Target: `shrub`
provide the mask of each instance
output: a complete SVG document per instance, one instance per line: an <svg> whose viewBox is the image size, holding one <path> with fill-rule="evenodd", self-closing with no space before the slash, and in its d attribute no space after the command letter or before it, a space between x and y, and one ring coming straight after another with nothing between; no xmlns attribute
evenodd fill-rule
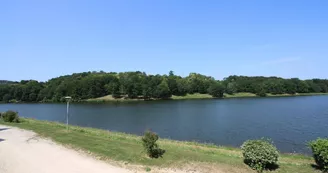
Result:
<svg viewBox="0 0 328 173"><path fill-rule="evenodd" d="M157 134L150 131L146 131L142 139L144 149L146 150L147 154L150 158L157 158L162 157L165 152L165 150L159 148L158 144L156 142L159 138Z"/></svg>
<svg viewBox="0 0 328 173"><path fill-rule="evenodd" d="M2 119L6 122L13 122L18 123L19 121L19 117L17 112L12 111L8 111L1 114Z"/></svg>
<svg viewBox="0 0 328 173"><path fill-rule="evenodd" d="M261 139L259 140L249 140L243 143L241 147L244 158L244 162L252 168L258 172L262 172L263 170L271 167L277 165L278 157L279 157L279 153L276 147L272 145L272 143L267 140Z"/></svg>
<svg viewBox="0 0 328 173"><path fill-rule="evenodd" d="M310 142L309 145L312 150L313 156L315 160L315 161L319 167L320 168L327 172L328 172L328 139L324 139L320 138L316 140Z"/></svg>

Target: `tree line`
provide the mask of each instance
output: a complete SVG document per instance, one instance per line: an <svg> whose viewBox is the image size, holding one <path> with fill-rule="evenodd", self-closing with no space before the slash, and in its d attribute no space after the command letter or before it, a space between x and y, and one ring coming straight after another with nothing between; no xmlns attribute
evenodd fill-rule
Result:
<svg viewBox="0 0 328 173"><path fill-rule="evenodd" d="M7 81L0 83L0 101L5 102L60 102L64 101L63 97L69 95L76 101L80 101L91 98L95 98L104 96L111 95L115 98L119 98L123 97L132 99L137 98L141 98L146 100L153 99L170 99L172 95L183 96L196 93L207 94L220 98L224 96L224 93L231 94L242 92L254 93L260 96L265 96L269 93L274 94L318 93L328 93L328 79L319 79L301 80L297 78L285 79L277 77L266 77L258 76L254 77L242 76L230 76L221 80L216 80L212 77L196 73L191 73L186 77L177 76L171 71L166 75L153 75L138 71L134 72L126 72L118 73L112 72L108 73L101 71L99 72L92 72L76 73L51 79L46 82L40 82L33 80L23 80L19 82L9 82Z"/></svg>

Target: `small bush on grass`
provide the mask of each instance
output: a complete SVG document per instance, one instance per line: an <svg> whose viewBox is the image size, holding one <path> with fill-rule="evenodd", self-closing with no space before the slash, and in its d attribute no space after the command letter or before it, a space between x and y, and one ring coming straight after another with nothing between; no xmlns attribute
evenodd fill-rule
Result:
<svg viewBox="0 0 328 173"><path fill-rule="evenodd" d="M10 122L19 123L19 117L17 112L12 111L8 111L3 113L2 112L1 116L4 122Z"/></svg>
<svg viewBox="0 0 328 173"><path fill-rule="evenodd" d="M258 140L249 140L245 141L241 147L244 158L244 162L252 168L258 172L263 172L264 169L267 169L277 165L278 157L279 157L279 153L276 147L272 145L270 141L262 139Z"/></svg>
<svg viewBox="0 0 328 173"><path fill-rule="evenodd" d="M313 156L315 160L315 161L319 167L321 169L325 172L328 172L328 139L324 139L320 138L316 140L310 142L309 145L312 150Z"/></svg>
<svg viewBox="0 0 328 173"><path fill-rule="evenodd" d="M150 158L157 158L162 157L165 152L165 150L159 148L158 144L156 142L159 138L157 134L150 131L146 131L142 139L144 149L146 150L147 154Z"/></svg>

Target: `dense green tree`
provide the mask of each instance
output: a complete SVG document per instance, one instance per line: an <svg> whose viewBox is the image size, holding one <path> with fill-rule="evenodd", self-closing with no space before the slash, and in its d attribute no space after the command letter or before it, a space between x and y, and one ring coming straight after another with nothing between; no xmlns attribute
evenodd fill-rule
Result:
<svg viewBox="0 0 328 173"><path fill-rule="evenodd" d="M218 82L214 82L216 83L212 83L209 88L208 91L208 93L214 97L221 98L223 97L224 92L224 88L222 84Z"/></svg>
<svg viewBox="0 0 328 173"><path fill-rule="evenodd" d="M179 95L179 93L177 83L178 77L174 75L174 72L172 71L169 72L168 81L168 85L170 90L173 95Z"/></svg>
<svg viewBox="0 0 328 173"><path fill-rule="evenodd" d="M10 93L10 89L11 85L7 84L1 84L0 87L0 100L3 101L5 100L3 100L5 95Z"/></svg>
<svg viewBox="0 0 328 173"><path fill-rule="evenodd" d="M226 89L226 93L231 94L233 94L237 92L237 87L235 82L229 82L227 85Z"/></svg>
<svg viewBox="0 0 328 173"><path fill-rule="evenodd" d="M189 93L200 93L204 94L207 93L209 86L215 81L214 78L206 76L196 73L190 73L190 75L186 78L188 81L189 89Z"/></svg>
<svg viewBox="0 0 328 173"><path fill-rule="evenodd" d="M265 85L267 89L267 93L276 94L281 94L285 93L285 90L283 81L279 79L272 79L274 80L269 80L265 82Z"/></svg>
<svg viewBox="0 0 328 173"><path fill-rule="evenodd" d="M288 79L289 80L285 80L284 83L284 85L286 93L291 94L295 94L297 90L297 86L296 85L293 81Z"/></svg>
<svg viewBox="0 0 328 173"><path fill-rule="evenodd" d="M326 84L322 83L321 83L319 84L318 84L321 89L320 88L320 92L325 93L327 93L328 92L328 88Z"/></svg>
<svg viewBox="0 0 328 173"><path fill-rule="evenodd" d="M51 97L48 97L49 92L49 88L46 87L41 90L40 91L38 95L38 100L44 102L48 100L49 99L51 99Z"/></svg>
<svg viewBox="0 0 328 173"><path fill-rule="evenodd" d="M171 93L167 82L166 80L163 80L156 88L154 91L153 96L155 98L157 98L166 99L171 97Z"/></svg>
<svg viewBox="0 0 328 173"><path fill-rule="evenodd" d="M143 85L143 92L142 92L144 100L150 100L153 94L153 88L151 88L151 87L147 85Z"/></svg>
<svg viewBox="0 0 328 173"><path fill-rule="evenodd" d="M308 93L309 91L309 85L304 81L300 81L297 86L297 92L300 93Z"/></svg>
<svg viewBox="0 0 328 173"><path fill-rule="evenodd" d="M13 95L16 100L21 100L22 99L23 91L23 86L21 85L17 85L13 88L15 88L14 91Z"/></svg>
<svg viewBox="0 0 328 173"><path fill-rule="evenodd" d="M257 83L256 89L256 93L254 93L258 96L263 97L267 96L267 92L266 85L263 83L259 83L258 85Z"/></svg>
<svg viewBox="0 0 328 173"><path fill-rule="evenodd" d="M7 94L4 95L2 99L3 102L8 103L12 98L12 96L11 95L7 93Z"/></svg>
<svg viewBox="0 0 328 173"><path fill-rule="evenodd" d="M309 86L309 91L314 93L318 93L321 92L321 88L318 84L314 83L311 79L310 81L307 81L307 82Z"/></svg>
<svg viewBox="0 0 328 173"><path fill-rule="evenodd" d="M180 78L181 79L177 79L177 92L174 94L180 96L185 96L188 92L188 87L189 89L188 82L186 79Z"/></svg>
<svg viewBox="0 0 328 173"><path fill-rule="evenodd" d="M107 90L107 92L113 96L115 98L119 98L121 95L120 88L120 84L118 80L116 81L114 81L106 85L105 86Z"/></svg>
<svg viewBox="0 0 328 173"><path fill-rule="evenodd" d="M136 98L140 95L142 95L143 89L142 84L144 80L145 76L145 74L140 72L128 72L126 73L121 73L119 74L119 78L122 88L122 93L128 95L129 98Z"/></svg>

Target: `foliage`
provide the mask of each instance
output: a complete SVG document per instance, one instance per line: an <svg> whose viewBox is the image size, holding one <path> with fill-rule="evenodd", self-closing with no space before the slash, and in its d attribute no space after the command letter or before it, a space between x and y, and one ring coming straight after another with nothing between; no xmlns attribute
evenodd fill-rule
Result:
<svg viewBox="0 0 328 173"><path fill-rule="evenodd" d="M171 93L167 82L164 79L156 88L153 94L154 99L155 98L159 98L166 99L171 97Z"/></svg>
<svg viewBox="0 0 328 173"><path fill-rule="evenodd" d="M150 131L146 131L142 139L144 149L145 149L147 153L150 158L157 158L162 157L165 152L165 150L159 148L158 144L155 142L159 139L158 135Z"/></svg>
<svg viewBox="0 0 328 173"><path fill-rule="evenodd" d="M9 111L2 113L1 116L4 122L10 122L19 123L19 117L17 112L11 111L9 109Z"/></svg>
<svg viewBox="0 0 328 173"><path fill-rule="evenodd" d="M226 89L226 93L231 95L237 92L237 90L236 83L234 82L229 82L227 85Z"/></svg>
<svg viewBox="0 0 328 173"><path fill-rule="evenodd" d="M257 76L253 77L241 76L230 76L221 81L217 81L212 77L196 73L191 73L186 77L176 76L172 70L168 75L151 75L140 71L116 73L112 72L108 73L101 71L99 72L90 72L76 73L51 79L46 82L40 82L33 80L23 80L19 82L3 81L0 85L0 102L8 102L11 100L15 100L19 102L60 102L65 101L64 96L72 96L73 101L77 101L106 96L111 95L115 98L125 97L132 98L143 98L147 100L152 98L161 99L169 99L172 95L179 96L183 96L196 93L207 94L211 91L215 97L221 97L221 92L217 91L223 89L226 93L230 94L246 92L264 96L264 94L285 94L308 93L324 93L328 92L328 80L319 79L301 80L297 78L287 79L276 77L267 77ZM218 84L215 83L220 83L222 87Z"/></svg>
<svg viewBox="0 0 328 173"><path fill-rule="evenodd" d="M258 84L256 87L256 95L262 97L266 97L267 95L265 87L266 87L265 84Z"/></svg>
<svg viewBox="0 0 328 173"><path fill-rule="evenodd" d="M310 142L309 145L312 150L313 156L318 166L325 171L328 172L328 139L324 139L320 138L316 140Z"/></svg>
<svg viewBox="0 0 328 173"><path fill-rule="evenodd" d="M146 172L150 172L151 170L151 168L147 167L145 169Z"/></svg>
<svg viewBox="0 0 328 173"><path fill-rule="evenodd" d="M169 74L168 78L166 79L168 79L167 84L168 82L169 90L170 90L172 94L177 95L179 94L177 83L177 79L180 77L176 76L175 76L173 71L170 71Z"/></svg>
<svg viewBox="0 0 328 173"><path fill-rule="evenodd" d="M269 141L262 139L258 140L249 140L243 143L241 147L244 158L245 163L247 164L253 169L261 173L264 169L268 168L273 165L276 165L278 160L279 154L277 148L270 143Z"/></svg>
<svg viewBox="0 0 328 173"><path fill-rule="evenodd" d="M224 88L220 83L216 82L212 84L211 85L208 90L208 93L214 97L221 98L223 97L224 92Z"/></svg>
<svg viewBox="0 0 328 173"><path fill-rule="evenodd" d="M199 93L203 94L208 93L208 89L211 84L211 83L215 81L214 78L206 76L196 73L192 73L187 77L186 78L188 82L189 88L189 93Z"/></svg>
<svg viewBox="0 0 328 173"><path fill-rule="evenodd" d="M8 103L11 99L11 95L9 94L5 94L3 97L2 101L6 103Z"/></svg>
<svg viewBox="0 0 328 173"><path fill-rule="evenodd" d="M256 94L257 96L262 97L266 97L267 95L265 91L263 90L261 90L257 93Z"/></svg>
<svg viewBox="0 0 328 173"><path fill-rule="evenodd" d="M180 78L182 79L177 79L177 93L173 94L175 95L180 96L185 96L188 92L188 83L186 79Z"/></svg>

